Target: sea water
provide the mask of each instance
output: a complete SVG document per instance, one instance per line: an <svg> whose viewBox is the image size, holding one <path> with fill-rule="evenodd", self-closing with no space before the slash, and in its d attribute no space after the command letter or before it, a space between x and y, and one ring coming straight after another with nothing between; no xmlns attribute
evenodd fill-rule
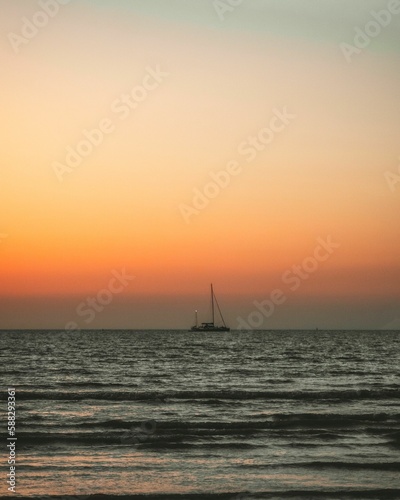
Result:
<svg viewBox="0 0 400 500"><path fill-rule="evenodd" d="M377 331L274 331L211 333L192 333L181 331L108 331L72 333L52 331L4 331L0 333L2 409L6 410L7 388L16 388L17 492L9 494L4 476L0 481L0 496L115 495L169 494L163 498L191 498L190 494L199 494L198 498L251 499L255 498L400 498L400 333ZM2 411L1 440L5 451L7 435L6 411Z"/></svg>

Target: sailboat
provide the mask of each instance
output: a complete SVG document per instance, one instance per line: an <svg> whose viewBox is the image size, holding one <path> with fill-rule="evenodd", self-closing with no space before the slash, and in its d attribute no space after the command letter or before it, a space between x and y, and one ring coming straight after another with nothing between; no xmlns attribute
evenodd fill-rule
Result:
<svg viewBox="0 0 400 500"><path fill-rule="evenodd" d="M213 289L213 285L211 283L211 301L212 317L212 321L203 323L199 327L197 316L197 309L195 312L195 326L191 327L191 331L200 332L229 332L230 328L226 326L226 325ZM216 304L221 319L224 326L215 326L215 308L214 303Z"/></svg>

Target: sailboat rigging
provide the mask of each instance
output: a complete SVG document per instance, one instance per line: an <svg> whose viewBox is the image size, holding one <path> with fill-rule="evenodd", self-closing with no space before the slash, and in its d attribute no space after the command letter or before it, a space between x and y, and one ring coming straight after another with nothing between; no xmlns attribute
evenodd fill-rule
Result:
<svg viewBox="0 0 400 500"><path fill-rule="evenodd" d="M212 322L203 322L199 327L197 317L197 309L195 312L195 326L191 327L191 331L204 332L229 332L230 328L226 326L225 322L213 289L213 285L211 283L211 298ZM220 317L222 321L223 326L217 326L215 323L215 304L216 304Z"/></svg>

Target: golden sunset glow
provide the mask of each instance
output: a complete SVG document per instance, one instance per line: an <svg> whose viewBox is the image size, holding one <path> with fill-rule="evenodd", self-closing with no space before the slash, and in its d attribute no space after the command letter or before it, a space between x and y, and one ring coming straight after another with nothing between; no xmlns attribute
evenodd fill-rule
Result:
<svg viewBox="0 0 400 500"><path fill-rule="evenodd" d="M394 315L400 299L400 182L391 190L384 172L398 172L400 63L395 24L388 28L348 64L339 45L353 40L356 12L332 9L328 14L317 4L309 18L298 20L294 2L245 2L232 13L229 21L221 21L209 2L188 2L192 7L180 9L173 3L134 1L81 1L62 6L59 13L16 54L6 34L21 32L23 16L31 18L38 9L37 4L23 0L0 7L2 75L1 81L2 145L0 156L2 175L0 232L8 235L0 241L1 289L1 328L41 327L41 313L50 302L45 325L59 329L75 317L78 303L106 286L113 270L123 270L136 277L91 326L183 328L191 321L193 308L206 305L209 282L215 283L233 329L236 317L253 310L253 301L266 298L274 288L282 287L282 274L313 254L319 238L331 237L339 246L290 297L271 324L277 327L296 326L296 320L287 318L300 302L303 308L297 327L308 326L323 304L324 314L318 320L327 327L383 327ZM75 151L90 135L98 144L72 168L67 161L69 147ZM256 148L250 145L265 127L271 131L269 143ZM339 310L347 310L349 300L361 302L341 323ZM206 188L220 174L227 187ZM198 198L205 189L212 193L199 209ZM279 131L272 130L276 115L291 115L279 121ZM226 174L228 164L235 163L235 175ZM101 123L109 130L96 135ZM362 311L376 311L366 319ZM296 20L296 30L288 30Z"/></svg>

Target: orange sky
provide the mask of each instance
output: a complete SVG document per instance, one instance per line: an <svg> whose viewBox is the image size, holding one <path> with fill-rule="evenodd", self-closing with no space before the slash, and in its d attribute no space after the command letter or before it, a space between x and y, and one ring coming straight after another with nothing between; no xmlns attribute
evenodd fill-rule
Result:
<svg viewBox="0 0 400 500"><path fill-rule="evenodd" d="M254 309L253 300L260 300L282 284L282 274L313 254L319 238L330 236L340 245L281 307L280 315L263 325L309 327L318 313L321 326L376 327L396 319L395 307L400 297L400 243L399 204L400 183L390 190L384 172L399 173L398 136L400 72L397 18L349 64L344 57L339 44L353 41L355 26L367 23L371 10L387 3L367 0L344 12L332 0L320 5L310 2L302 18L293 0L265 3L248 0L221 21L213 8L190 0L184 7L174 0L168 9L160 0L141 2L84 1L62 6L56 16L16 53L7 38L10 32L21 34L23 16L31 20L39 8L36 2L23 0L0 6L0 55L5 71L0 82L2 117L0 232L9 236L0 239L0 327L61 327L76 316L76 305L106 286L113 270L127 269L136 279L88 326L145 327L185 327L193 307L206 307L209 282L215 282L233 328L239 314L246 316ZM54 163L66 165L67 147L77 148L87 132L97 128L104 119L112 129L80 164L57 178ZM207 205L185 220L181 207L193 207L194 190L203 191L216 173L224 170L234 161L238 171ZM285 108L293 116L251 160L240 151ZM137 99L124 117L120 104L135 88ZM357 302L353 315L345 313L342 326L337 311L348 309L349 302ZM52 305L43 319L43 305L50 300ZM364 314L374 303L377 309L373 316ZM301 303L301 314L289 308ZM117 318L110 311L120 306Z"/></svg>

